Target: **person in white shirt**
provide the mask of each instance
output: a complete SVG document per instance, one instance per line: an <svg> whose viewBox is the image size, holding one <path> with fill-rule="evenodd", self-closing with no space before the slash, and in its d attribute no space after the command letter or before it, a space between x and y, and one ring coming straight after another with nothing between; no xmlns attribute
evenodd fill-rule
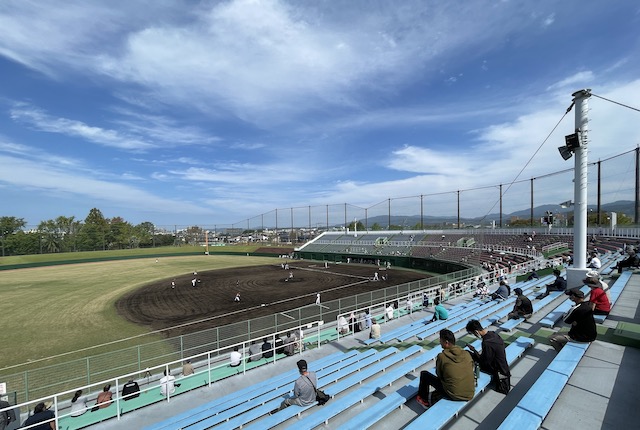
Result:
<svg viewBox="0 0 640 430"><path fill-rule="evenodd" d="M86 400L87 402L86 396L82 396L82 390L77 390L71 402L71 409L70 414L73 418L81 415L85 413L87 410Z"/></svg>
<svg viewBox="0 0 640 430"><path fill-rule="evenodd" d="M392 304L390 302L389 304L385 311L387 319L389 320L393 319L394 315L394 309Z"/></svg>
<svg viewBox="0 0 640 430"><path fill-rule="evenodd" d="M163 378L162 377L160 381L161 385L161 394L166 397L168 395L175 393L176 386L175 381L175 377L173 376L165 370Z"/></svg>
<svg viewBox="0 0 640 430"><path fill-rule="evenodd" d="M242 355L239 351L239 350L238 346L235 346L233 350L230 354L230 367L236 367L240 365L242 359Z"/></svg>
<svg viewBox="0 0 640 430"><path fill-rule="evenodd" d="M601 268L601 262L597 255L598 254L594 252L592 253L591 254L591 258L587 267L588 268L596 269L596 270Z"/></svg>
<svg viewBox="0 0 640 430"><path fill-rule="evenodd" d="M348 325L348 323L346 319L342 314L338 319L338 330L339 334L343 335L347 334L349 330Z"/></svg>

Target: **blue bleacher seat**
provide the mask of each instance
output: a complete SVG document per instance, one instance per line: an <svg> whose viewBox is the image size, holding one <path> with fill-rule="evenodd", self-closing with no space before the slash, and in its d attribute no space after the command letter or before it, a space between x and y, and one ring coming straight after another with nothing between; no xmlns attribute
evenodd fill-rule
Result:
<svg viewBox="0 0 640 430"><path fill-rule="evenodd" d="M624 272L618 277L610 288L611 302L611 308L615 304L622 291L630 279L633 272L631 271ZM606 319L606 315L595 315L594 318L597 323L602 323Z"/></svg>
<svg viewBox="0 0 640 430"><path fill-rule="evenodd" d="M440 429L456 416L458 415L461 410L467 406L469 402L457 401L442 399L414 420L407 426L403 429ZM519 357L524 353L524 351L534 343L533 339L521 337L507 347L507 360L510 366ZM477 385L474 398L486 388L491 379L490 375L481 372Z"/></svg>
<svg viewBox="0 0 640 430"><path fill-rule="evenodd" d="M412 381L395 392L388 395L383 399L370 407L364 412L357 415L339 427L342 430L358 430L365 429L370 427L391 412L416 396L419 384L419 377ZM519 357L523 354L525 350L533 344L535 340L521 336L507 347L507 360L510 365ZM434 414L445 417L447 421L455 416L456 412L447 415L448 411L443 410L452 406L442 406L440 411L434 409ZM489 375L482 374L482 379L479 384L480 388L485 388L490 379ZM433 420L427 418L427 422L433 423L435 429L440 426L440 417ZM462 407L466 402L456 402L450 401L454 408ZM415 420L413 425L423 429L424 422L420 420ZM477 349L480 349L480 339L471 344ZM424 428L430 428L431 424ZM438 346L438 353L441 349Z"/></svg>
<svg viewBox="0 0 640 430"><path fill-rule="evenodd" d="M514 428L523 429L535 429L539 428L568 381L589 346L589 343L582 343L568 342L522 398L517 405L502 423L498 430L509 430Z"/></svg>

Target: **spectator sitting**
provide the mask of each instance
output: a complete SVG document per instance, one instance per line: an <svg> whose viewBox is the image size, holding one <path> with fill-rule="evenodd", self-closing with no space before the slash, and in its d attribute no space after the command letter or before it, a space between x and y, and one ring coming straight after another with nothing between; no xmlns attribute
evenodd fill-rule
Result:
<svg viewBox="0 0 640 430"><path fill-rule="evenodd" d="M87 400L86 396L82 396L82 390L77 390L74 395L71 401L71 408L70 415L73 417L77 417L83 415L87 410L87 406L86 404Z"/></svg>
<svg viewBox="0 0 640 430"><path fill-rule="evenodd" d="M429 387L433 386L439 396L453 400L464 401L472 400L475 390L473 360L470 353L455 345L456 340L452 331L444 329L440 331L439 339L443 350L436 358L436 376L427 371L421 371L417 400L420 405L427 408L437 400L429 395Z"/></svg>
<svg viewBox="0 0 640 430"><path fill-rule="evenodd" d="M557 333L550 336L549 340L554 349L558 352L563 348L566 343L570 341L583 342L591 342L595 340L597 336L596 325L593 316L593 312L591 304L584 301L584 294L578 287L568 291L569 297L576 305L570 310L563 322L571 325L570 331L566 334Z"/></svg>
<svg viewBox="0 0 640 430"><path fill-rule="evenodd" d="M510 372L508 363L506 357L505 345L503 339L496 333L483 328L478 320L472 320L467 323L466 328L467 332L472 335L482 339L482 352L479 354L473 346L468 344L467 346L471 351L471 355L474 361L478 363L481 370L486 373L490 374L495 385L498 379L504 377L510 377Z"/></svg>
<svg viewBox="0 0 640 430"><path fill-rule="evenodd" d="M561 271L558 269L553 269L553 273L556 277L552 283L545 285L546 289L545 292L537 296L536 299L541 299L549 295L550 292L555 291L565 291L567 287L566 281L561 275Z"/></svg>
<svg viewBox="0 0 640 430"><path fill-rule="evenodd" d="M40 423L44 423L39 426L30 427L33 429L56 429L55 416L53 412L49 410L52 405L50 402L45 403L41 402L35 406L34 410L33 415L27 418L23 425L24 427L29 426Z"/></svg>
<svg viewBox="0 0 640 430"><path fill-rule="evenodd" d="M275 345L274 343L275 349L275 353L278 354L283 354L284 350L284 340L279 336L278 336L275 341Z"/></svg>
<svg viewBox="0 0 640 430"><path fill-rule="evenodd" d="M372 324L372 316L370 310L371 309L366 309L365 316L366 324L366 328L370 328Z"/></svg>
<svg viewBox="0 0 640 430"><path fill-rule="evenodd" d="M591 306L594 315L609 315L611 308L611 303L605 292L601 287L599 279L593 277L589 277L583 280L584 284L590 288L589 297L585 298Z"/></svg>
<svg viewBox="0 0 640 430"><path fill-rule="evenodd" d="M262 357L262 350L261 345L256 344L256 342L252 340L249 350L249 355L250 355L248 359L249 362L254 362L260 360Z"/></svg>
<svg viewBox="0 0 640 430"><path fill-rule="evenodd" d="M510 293L509 289L506 282L504 281L500 281L498 289L490 296L494 300L498 299L499 300L503 300L507 299Z"/></svg>
<svg viewBox="0 0 640 430"><path fill-rule="evenodd" d="M358 316L358 325L359 331L363 331L367 329L369 327L367 321L367 317L365 313L364 312L360 312Z"/></svg>
<svg viewBox="0 0 640 430"><path fill-rule="evenodd" d="M182 375L184 376L188 376L193 374L194 373L194 369L191 363L191 361L192 360L188 359L183 366L182 371Z"/></svg>
<svg viewBox="0 0 640 430"><path fill-rule="evenodd" d="M428 295L425 293L423 293L423 308L426 308L430 306L430 301Z"/></svg>
<svg viewBox="0 0 640 430"><path fill-rule="evenodd" d="M300 375L295 382L293 392L293 397L289 397L283 400L279 408L273 410L269 413L273 414L291 405L307 406L316 403L316 398L317 378L315 373L308 371L306 360L298 360L297 365Z"/></svg>
<svg viewBox="0 0 640 430"><path fill-rule="evenodd" d="M369 338L372 339L379 339L381 334L381 327L377 320L378 319L373 319Z"/></svg>
<svg viewBox="0 0 640 430"><path fill-rule="evenodd" d="M0 430L4 430L5 426L7 426L16 420L15 410L11 407L10 403L3 399L3 397L0 397L0 409L8 408L0 414Z"/></svg>
<svg viewBox="0 0 640 430"><path fill-rule="evenodd" d="M163 377L160 381L161 387L161 395L166 397L167 396L175 393L176 387L178 387L181 385L175 383L175 377L169 372L165 368Z"/></svg>
<svg viewBox="0 0 640 430"><path fill-rule="evenodd" d="M601 262L597 255L599 255L595 252L590 253L590 258L588 263L587 268L590 268L598 270L601 266Z"/></svg>
<svg viewBox="0 0 640 430"><path fill-rule="evenodd" d="M526 281L530 281L534 279L539 279L539 276L535 270L533 270L528 276L526 279Z"/></svg>
<svg viewBox="0 0 640 430"><path fill-rule="evenodd" d="M531 317L533 313L533 309L532 304L529 298L524 295L521 288L515 288L514 291L517 296L516 302L512 311L508 315L508 319L516 319L523 318L526 320Z"/></svg>
<svg viewBox="0 0 640 430"><path fill-rule="evenodd" d="M628 252L628 257L624 260L617 263L616 268L618 273L620 274L624 268L628 268L638 266L640 263L640 261L635 251L636 250L630 249Z"/></svg>
<svg viewBox="0 0 640 430"><path fill-rule="evenodd" d="M295 348L296 338L289 332L286 337L284 341L284 354L288 356L292 356L295 352Z"/></svg>
<svg viewBox="0 0 640 430"><path fill-rule="evenodd" d="M482 283L483 284L479 284L477 289L473 297L477 297L484 298L489 295L489 290L486 284Z"/></svg>
<svg viewBox="0 0 640 430"><path fill-rule="evenodd" d="M265 358L269 358L273 357L274 353L272 346L270 342L268 342L267 338L263 338L263 343L261 347L262 353L262 357Z"/></svg>
<svg viewBox="0 0 640 430"><path fill-rule="evenodd" d="M390 320L392 320L394 316L394 309L392 303L389 303L389 304L385 311L387 319Z"/></svg>
<svg viewBox="0 0 640 430"><path fill-rule="evenodd" d="M586 273L586 279L593 278L599 282L600 286L605 293L610 303L612 302L610 291L610 288L608 284L602 280L598 271L592 270ZM585 295L585 301L589 301L588 297L589 296Z"/></svg>
<svg viewBox="0 0 640 430"><path fill-rule="evenodd" d="M432 319L431 322L439 320L446 320L448 317L448 312L444 306L440 304L440 300L441 299L437 298L434 301L435 306L434 309L434 314Z"/></svg>
<svg viewBox="0 0 640 430"><path fill-rule="evenodd" d="M229 360L230 358L230 367L236 367L240 366L242 358L242 354L239 351L239 347L234 345L234 349L230 354Z"/></svg>
<svg viewBox="0 0 640 430"><path fill-rule="evenodd" d="M100 409L108 407L112 402L112 394L110 390L111 386L112 385L108 384L103 387L103 392L99 393L96 400L96 404Z"/></svg>
<svg viewBox="0 0 640 430"><path fill-rule="evenodd" d="M340 335L346 335L349 331L349 327L348 322L345 317L342 314L338 319L338 327L337 329Z"/></svg>

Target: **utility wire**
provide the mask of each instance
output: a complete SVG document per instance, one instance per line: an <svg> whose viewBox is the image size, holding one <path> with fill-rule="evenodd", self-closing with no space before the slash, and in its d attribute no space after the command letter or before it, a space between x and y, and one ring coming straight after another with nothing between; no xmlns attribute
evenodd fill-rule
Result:
<svg viewBox="0 0 640 430"><path fill-rule="evenodd" d="M555 131L565 117L571 110L576 102L572 101L571 105L567 108L565 112L547 136L540 145L513 180L509 183L507 189L503 192L501 197L508 192L511 187L518 179L523 172L530 163ZM493 205L480 221L481 222L488 216L495 207L499 200L493 203Z"/></svg>
<svg viewBox="0 0 640 430"><path fill-rule="evenodd" d="M509 183L507 188L502 195L506 194L514 183L516 182L522 173L541 149L560 124L566 115L571 111L575 104L573 100L572 102L558 122L551 131L538 148L523 167L513 180ZM618 105L635 111L640 112L640 109L603 97L596 94L591 93L590 95L601 99ZM499 200L493 203L493 205L480 221L481 222L488 216L495 207Z"/></svg>
<svg viewBox="0 0 640 430"><path fill-rule="evenodd" d="M591 93L592 96L596 97L615 104L619 105L632 110L640 112L640 109L612 100L608 99L604 97Z"/></svg>

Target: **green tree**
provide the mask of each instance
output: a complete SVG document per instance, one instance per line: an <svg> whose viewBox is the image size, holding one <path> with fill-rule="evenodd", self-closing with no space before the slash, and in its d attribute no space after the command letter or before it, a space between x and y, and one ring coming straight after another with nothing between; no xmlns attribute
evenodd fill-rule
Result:
<svg viewBox="0 0 640 430"><path fill-rule="evenodd" d="M46 220L48 221L43 221L39 224L37 229L39 236L40 249L40 253L46 252L47 253L55 253L60 251L61 235L54 220Z"/></svg>
<svg viewBox="0 0 640 430"><path fill-rule="evenodd" d="M108 223L99 209L93 207L85 219L84 224L81 228L78 241L80 249L85 250L93 250L106 249L107 244L106 237L108 230Z"/></svg>
<svg viewBox="0 0 640 430"><path fill-rule="evenodd" d="M382 230L382 228L377 222L373 224L371 228L372 231L378 231Z"/></svg>
<svg viewBox="0 0 640 430"><path fill-rule="evenodd" d="M77 236L82 226L81 222L76 220L74 215L70 217L60 216L55 219L56 226L60 235L60 246L61 252L77 251Z"/></svg>
<svg viewBox="0 0 640 430"><path fill-rule="evenodd" d="M155 227L153 223L147 221L141 223L137 225L133 228L133 234L138 238L140 247L156 247L156 236Z"/></svg>
<svg viewBox="0 0 640 430"><path fill-rule="evenodd" d="M14 234L26 225L26 221L22 218L4 216L0 218L0 238L2 242L2 256L5 256L5 242L9 236Z"/></svg>
<svg viewBox="0 0 640 430"><path fill-rule="evenodd" d="M357 230L358 231L363 231L365 230L365 226L364 225L361 221L357 221L357 223L352 221L348 226L348 228L350 231L354 231L354 226Z"/></svg>
<svg viewBox="0 0 640 430"><path fill-rule="evenodd" d="M532 225L531 220L532 219L515 219L510 221L510 226L515 227L519 226L523 227L530 226ZM536 219L533 224L535 226L539 226L540 222Z"/></svg>
<svg viewBox="0 0 640 430"><path fill-rule="evenodd" d="M106 237L107 247L110 249L124 249L132 247L133 226L121 217L115 217L107 221L108 225L108 230ZM137 243L140 241L136 238L133 242Z"/></svg>
<svg viewBox="0 0 640 430"><path fill-rule="evenodd" d="M198 245L200 242L204 242L204 231L201 227L197 226L191 226L183 231L183 238L185 243L191 245ZM236 233L240 234L240 230Z"/></svg>
<svg viewBox="0 0 640 430"><path fill-rule="evenodd" d="M6 238L8 254L13 255L26 255L39 253L41 243L40 239L40 235L37 231L33 232L25 232L20 230Z"/></svg>

